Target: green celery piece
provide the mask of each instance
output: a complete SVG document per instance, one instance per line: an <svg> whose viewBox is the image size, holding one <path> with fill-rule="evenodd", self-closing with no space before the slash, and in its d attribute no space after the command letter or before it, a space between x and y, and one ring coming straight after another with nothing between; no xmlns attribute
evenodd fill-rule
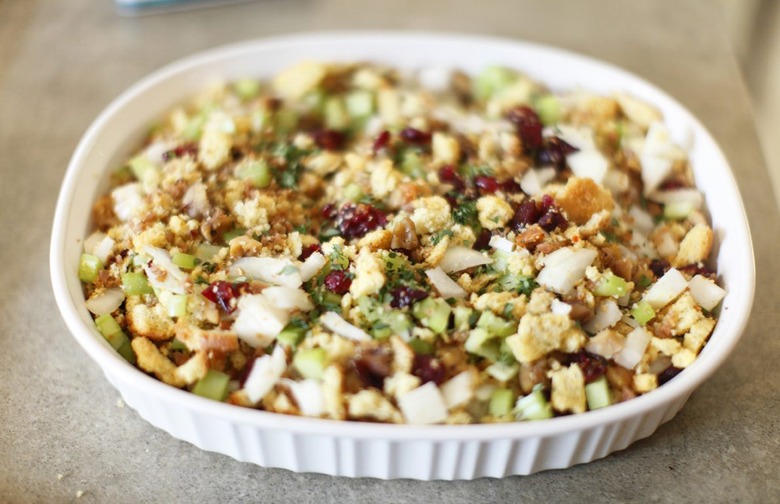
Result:
<svg viewBox="0 0 780 504"><path fill-rule="evenodd" d="M585 385L585 391L589 410L599 409L612 404L612 397L608 382L605 376L603 376L598 379Z"/></svg>
<svg viewBox="0 0 780 504"><path fill-rule="evenodd" d="M237 96L243 101L248 101L256 97L260 91L260 83L258 80L250 78L244 78L233 82L233 89Z"/></svg>
<svg viewBox="0 0 780 504"><path fill-rule="evenodd" d="M187 313L187 308L188 296L185 294L172 294L168 302L168 315L171 317L184 317Z"/></svg>
<svg viewBox="0 0 780 504"><path fill-rule="evenodd" d="M129 338L123 333L121 333L124 338L122 344L116 349L119 354L132 365L136 365L136 356L131 346Z"/></svg>
<svg viewBox="0 0 780 504"><path fill-rule="evenodd" d="M304 106L305 110L316 113L318 115L324 114L323 112L327 95L322 89L315 89L305 94L301 100L301 102Z"/></svg>
<svg viewBox="0 0 780 504"><path fill-rule="evenodd" d="M296 128L298 121L298 116L294 111L287 109L282 109L277 111L274 117L274 126L278 133L287 133Z"/></svg>
<svg viewBox="0 0 780 504"><path fill-rule="evenodd" d="M414 352L418 354L429 355L433 354L435 350L433 345L431 342L417 338L413 338L408 341L408 345L412 348Z"/></svg>
<svg viewBox="0 0 780 504"><path fill-rule="evenodd" d="M403 153L400 169L403 173L413 178L418 179L425 177L425 171L423 167L423 162L419 154L412 150L408 150Z"/></svg>
<svg viewBox="0 0 780 504"><path fill-rule="evenodd" d="M465 306L456 306L453 311L454 313L454 322L455 330L462 331L466 331L471 329L470 321L473 311L472 309Z"/></svg>
<svg viewBox="0 0 780 504"><path fill-rule="evenodd" d="M536 385L531 393L524 397L519 398L516 403L514 411L518 420L540 420L554 417L552 408L542 392L542 388L540 384Z"/></svg>
<svg viewBox="0 0 780 504"><path fill-rule="evenodd" d="M480 316L477 322L477 327L485 328L487 330L493 335L497 337L505 337L514 334L517 329L517 323L499 317L489 311L484 311Z"/></svg>
<svg viewBox="0 0 780 504"><path fill-rule="evenodd" d="M383 313L383 309L377 301L376 299L365 296L363 296L358 299L358 307L361 314L366 317L366 319L373 323L377 321Z"/></svg>
<svg viewBox="0 0 780 504"><path fill-rule="evenodd" d="M349 200L353 202L359 202L364 196L363 192L359 185L353 183L348 185L344 189L344 196Z"/></svg>
<svg viewBox="0 0 780 504"><path fill-rule="evenodd" d="M506 415L512 412L514 399L513 393L510 389L502 388L497 388L492 393L490 398L488 412L494 416L501 416Z"/></svg>
<svg viewBox="0 0 780 504"><path fill-rule="evenodd" d="M423 300L418 302L413 305L413 314L423 325L436 333L441 334L447 330L449 319L452 309L448 303L444 299L428 297Z"/></svg>
<svg viewBox="0 0 780 504"><path fill-rule="evenodd" d="M538 98L535 103L535 109L541 121L544 125L549 126L558 123L561 118L561 107L559 99L555 96L550 94L546 94Z"/></svg>
<svg viewBox="0 0 780 504"><path fill-rule="evenodd" d="M322 378L325 369L327 365L328 356L324 348L317 347L317 348L298 350L293 357L293 367L305 378L311 378L318 379Z"/></svg>
<svg viewBox="0 0 780 504"><path fill-rule="evenodd" d="M655 317L655 311L649 303L645 301L640 301L633 306L631 310L631 315L639 324L644 325L648 323L651 319Z"/></svg>
<svg viewBox="0 0 780 504"><path fill-rule="evenodd" d="M308 326L303 321L297 320L293 320L286 326L284 328L277 337L277 340L281 343L286 346L296 347L303 339L308 330Z"/></svg>
<svg viewBox="0 0 780 504"><path fill-rule="evenodd" d="M209 369L205 376L198 381L193 387L192 392L197 395L221 402L226 398L228 391L228 386L230 378L227 374L214 370Z"/></svg>
<svg viewBox="0 0 780 504"><path fill-rule="evenodd" d="M154 291L149 283L147 278L144 273L138 272L128 272L121 275L122 285L124 290L127 295L137 295L152 294Z"/></svg>
<svg viewBox="0 0 780 504"><path fill-rule="evenodd" d="M85 283L94 283L97 279L100 271L104 266L101 260L96 256L89 254L82 254L80 258L78 269L78 276L81 281Z"/></svg>
<svg viewBox="0 0 780 504"><path fill-rule="evenodd" d="M239 166L235 175L240 179L248 181L257 188L265 188L272 182L272 176L270 168L265 160L258 160L246 163Z"/></svg>
<svg viewBox="0 0 780 504"><path fill-rule="evenodd" d="M396 252L391 251L383 256L386 268L388 272L399 272L410 267L406 258L403 254Z"/></svg>
<svg viewBox="0 0 780 504"><path fill-rule="evenodd" d="M478 100L485 100L490 99L493 95L507 87L517 80L517 75L511 70L507 68L498 66L489 66L482 71L473 81L473 92Z"/></svg>
<svg viewBox="0 0 780 504"><path fill-rule="evenodd" d="M170 349L168 350L177 351L183 351L188 349L188 348L185 343L184 343L180 340L176 338L174 338L170 343L168 347Z"/></svg>
<svg viewBox="0 0 780 504"><path fill-rule="evenodd" d="M325 99L324 110L324 120L326 128L334 130L343 130L349 127L350 123L350 118L343 99L338 96L332 96Z"/></svg>
<svg viewBox="0 0 780 504"><path fill-rule="evenodd" d="M492 254L493 261L494 262L490 265L491 269L499 273L507 273L510 253L500 250L495 249Z"/></svg>
<svg viewBox="0 0 780 504"><path fill-rule="evenodd" d="M391 329L394 335L399 335L408 331L413 327L413 322L407 314L399 310L387 310L382 314L381 319L387 323Z"/></svg>
<svg viewBox="0 0 780 504"><path fill-rule="evenodd" d="M488 366L485 370L490 376L501 382L508 382L516 376L519 371L519 365L516 363L507 364L503 362L499 361Z"/></svg>
<svg viewBox="0 0 780 504"><path fill-rule="evenodd" d="M179 252L172 255L172 262L177 266L182 269L189 270L194 269L199 262L198 258L193 255Z"/></svg>
<svg viewBox="0 0 780 504"><path fill-rule="evenodd" d="M224 234L223 239L225 243L229 243L233 239L245 235L247 231L245 228L238 227L229 231Z"/></svg>
<svg viewBox="0 0 780 504"><path fill-rule="evenodd" d="M182 132L182 137L186 140L192 141L199 140L202 134L202 130L206 123L209 115L211 111L211 107L205 107L204 109L189 119Z"/></svg>
<svg viewBox="0 0 780 504"><path fill-rule="evenodd" d="M605 297L620 297L627 293L627 282L622 278L613 274L606 274L599 281L593 292L595 295Z"/></svg>
<svg viewBox="0 0 780 504"><path fill-rule="evenodd" d="M493 361L498 360L500 343L498 339L486 329L478 327L470 331L469 335L465 343L465 348L467 352L487 358Z"/></svg>
<svg viewBox="0 0 780 504"><path fill-rule="evenodd" d="M134 175L137 180L143 182L150 172L157 172L158 170L157 166L144 155L142 154L133 158L129 161L129 165Z"/></svg>
<svg viewBox="0 0 780 504"><path fill-rule="evenodd" d="M223 248L217 245L207 244L202 244L197 247L195 256L201 261L209 261L215 257L219 252Z"/></svg>
<svg viewBox="0 0 780 504"><path fill-rule="evenodd" d="M374 98L371 92L363 90L356 90L346 95L345 99L345 103L348 114L354 119L363 119L373 114L374 110Z"/></svg>
<svg viewBox="0 0 780 504"><path fill-rule="evenodd" d="M111 314L105 314L95 318L95 323L99 331L115 350L122 344L123 338L126 339L126 336L124 335L120 326L116 321Z"/></svg>
<svg viewBox="0 0 780 504"><path fill-rule="evenodd" d="M373 325L369 331L374 339L384 339L390 337L393 333L393 332L389 325L383 322L378 322Z"/></svg>
<svg viewBox="0 0 780 504"><path fill-rule="evenodd" d="M663 217L669 220L679 220L687 218L694 209L694 205L689 202L671 202L673 203L668 203L664 206Z"/></svg>

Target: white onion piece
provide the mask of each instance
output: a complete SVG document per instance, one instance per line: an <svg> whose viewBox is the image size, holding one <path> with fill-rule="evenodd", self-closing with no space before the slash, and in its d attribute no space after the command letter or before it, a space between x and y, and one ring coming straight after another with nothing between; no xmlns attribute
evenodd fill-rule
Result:
<svg viewBox="0 0 780 504"><path fill-rule="evenodd" d="M527 194L533 196L542 192L544 186L549 182L555 178L556 173L555 169L551 167L546 168L532 169L527 170L523 176L520 182L521 189Z"/></svg>
<svg viewBox="0 0 780 504"><path fill-rule="evenodd" d="M182 205L187 208L188 214L190 217L194 217L206 214L209 208L209 202L205 185L201 182L196 182L189 187L182 198Z"/></svg>
<svg viewBox="0 0 780 504"><path fill-rule="evenodd" d="M493 248L504 252L511 253L514 249L515 244L511 241L501 236L496 235L491 237L489 242L489 246Z"/></svg>
<svg viewBox="0 0 780 504"><path fill-rule="evenodd" d="M643 296L643 301L649 303L653 309L657 311L665 306L676 298L687 288L688 284L684 276L676 268L671 268L654 284L650 288Z"/></svg>
<svg viewBox="0 0 780 504"><path fill-rule="evenodd" d="M300 381L296 381L289 379L282 379L280 382L287 386L290 390L301 412L304 416L317 417L322 415L325 411L325 398L321 384L318 380L312 379L305 379Z"/></svg>
<svg viewBox="0 0 780 504"><path fill-rule="evenodd" d="M92 313L99 316L113 312L120 306L125 299L125 293L119 288L109 288L89 298L85 303L86 308Z"/></svg>
<svg viewBox="0 0 780 504"><path fill-rule="evenodd" d="M103 263L107 262L113 251L116 242L110 236L105 236L97 245L93 250L93 254L100 259Z"/></svg>
<svg viewBox="0 0 780 504"><path fill-rule="evenodd" d="M644 210L634 204L629 210L629 215L634 219L634 227L645 235L650 234L656 226L651 215Z"/></svg>
<svg viewBox="0 0 780 504"><path fill-rule="evenodd" d="M441 385L440 390L441 394L448 409L454 408L470 401L474 393L475 376L473 370L466 370L453 377Z"/></svg>
<svg viewBox="0 0 780 504"><path fill-rule="evenodd" d="M674 240L672 236L669 232L665 232L659 235L660 241L657 246L657 250L659 255L663 257L672 257L676 255L678 251L678 244Z"/></svg>
<svg viewBox="0 0 780 504"><path fill-rule="evenodd" d="M591 353L602 356L607 359L611 359L616 354L622 350L625 344L625 337L616 331L602 331L589 339L585 346L585 350Z"/></svg>
<svg viewBox="0 0 780 504"><path fill-rule="evenodd" d="M421 86L431 91L438 92L442 92L447 91L450 86L452 79L452 69L441 67L428 67L420 70L418 76Z"/></svg>
<svg viewBox="0 0 780 504"><path fill-rule="evenodd" d="M644 128L648 127L654 122L662 120L662 114L658 109L645 102L624 93L616 93L614 96L624 114L633 122Z"/></svg>
<svg viewBox="0 0 780 504"><path fill-rule="evenodd" d="M173 142L157 141L148 146L145 150L144 153L147 159L156 165L161 166L165 161L163 157L165 153L177 147L177 143Z"/></svg>
<svg viewBox="0 0 780 504"><path fill-rule="evenodd" d="M245 276L270 284L294 288L300 287L303 282L299 269L288 259L269 257L244 257L234 262L230 269L230 276Z"/></svg>
<svg viewBox="0 0 780 504"><path fill-rule="evenodd" d="M107 237L105 233L98 231L94 231L84 242L84 252L88 254L94 255L96 247L103 241L103 239Z"/></svg>
<svg viewBox="0 0 780 504"><path fill-rule="evenodd" d="M446 251L439 266L444 272L448 273L460 271L468 268L493 263L492 259L482 252L461 246L453 246Z"/></svg>
<svg viewBox="0 0 780 504"><path fill-rule="evenodd" d="M601 185L609 167L609 163L606 157L597 149L593 148L594 149L582 150L569 154L566 158L567 163L576 177L583 178L590 178Z"/></svg>
<svg viewBox="0 0 780 504"><path fill-rule="evenodd" d="M302 281L305 282L309 280L317 274L326 263L327 261L322 253L318 252L314 252L303 262L299 268L299 271Z"/></svg>
<svg viewBox="0 0 780 504"><path fill-rule="evenodd" d="M451 298L461 299L466 297L467 293L463 288L449 277L439 266L430 270L426 270L425 273L441 297L446 299Z"/></svg>
<svg viewBox="0 0 780 504"><path fill-rule="evenodd" d="M544 267L537 277L537 283L560 294L567 294L585 274L585 270L590 266L597 256L597 251L589 249L574 249L566 247L557 250L546 257L542 260Z"/></svg>
<svg viewBox="0 0 780 504"><path fill-rule="evenodd" d="M244 386L244 390L250 402L254 404L258 403L276 384L280 379L287 367L285 350L280 346L276 347L271 355L265 355L255 360L253 367L247 378Z"/></svg>
<svg viewBox="0 0 780 504"><path fill-rule="evenodd" d="M320 321L326 328L339 335L351 340L358 341L371 341L371 336L361 329L351 324L342 318L341 316L334 312L326 312L320 316Z"/></svg>
<svg viewBox="0 0 780 504"><path fill-rule="evenodd" d="M655 191L648 197L654 201L665 204L686 204L695 209L699 209L703 206L704 200L702 193L695 189L677 189L673 190Z"/></svg>
<svg viewBox="0 0 780 504"><path fill-rule="evenodd" d="M613 356L613 360L620 365L628 369L632 369L640 362L649 343L651 338L649 334L642 328L636 328L626 336L625 344L621 351Z"/></svg>
<svg viewBox="0 0 780 504"><path fill-rule="evenodd" d="M710 311L715 308L726 295L726 291L708 278L701 275L695 275L688 283L689 290L696 303L704 309Z"/></svg>
<svg viewBox="0 0 780 504"><path fill-rule="evenodd" d="M662 122L658 121L651 124L647 132L640 156L641 175L644 186L644 195L648 196L654 192L666 178L672 170L673 162L680 157L680 150L672 143L668 129Z"/></svg>
<svg viewBox="0 0 780 504"><path fill-rule="evenodd" d="M232 329L240 339L253 347L264 347L272 343L276 337L288 323L290 318L290 312L279 307L270 299L263 294L254 295L245 295L240 297L237 304L238 314L233 324Z"/></svg>
<svg viewBox="0 0 780 504"><path fill-rule="evenodd" d="M139 208L143 206L143 190L140 183L136 182L122 185L114 189L111 193L114 212L121 221L125 222L131 219Z"/></svg>
<svg viewBox="0 0 780 504"><path fill-rule="evenodd" d="M442 422L446 419L448 414L447 407L441 393L435 383L431 381L417 388L402 395L398 399L398 404L408 424L433 424Z"/></svg>
<svg viewBox="0 0 780 504"><path fill-rule="evenodd" d="M558 315L564 315L568 316L572 310L572 306L569 304L559 300L556 298L552 300L551 307L551 313Z"/></svg>
<svg viewBox="0 0 780 504"><path fill-rule="evenodd" d="M169 251L160 248L148 246L143 247L142 252L152 258L153 267L148 264L144 264L143 268L151 284L158 289L178 294L186 294L186 281L188 277L180 268L173 263ZM159 269L163 274L157 275Z"/></svg>
<svg viewBox="0 0 780 504"><path fill-rule="evenodd" d="M263 289L262 294L267 298L276 306L281 309L290 311L295 310L308 311L312 310L314 306L306 292L299 288L295 288L280 286L274 286Z"/></svg>
<svg viewBox="0 0 780 504"><path fill-rule="evenodd" d="M618 305L613 299L606 299L597 306L594 316L583 325L584 329L591 333L597 333L607 328L612 326L622 319L622 314Z"/></svg>

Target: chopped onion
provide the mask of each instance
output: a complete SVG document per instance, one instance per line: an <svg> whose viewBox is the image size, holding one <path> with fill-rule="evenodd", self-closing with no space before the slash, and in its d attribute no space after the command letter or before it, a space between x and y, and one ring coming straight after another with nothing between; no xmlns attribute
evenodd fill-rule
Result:
<svg viewBox="0 0 780 504"><path fill-rule="evenodd" d="M710 311L716 307L725 296L726 291L708 278L701 275L695 275L688 283L689 290L696 303L704 309Z"/></svg>
<svg viewBox="0 0 780 504"><path fill-rule="evenodd" d="M651 233L655 227L655 224L652 217L650 214L638 206L634 205L629 210L629 215L634 219L634 227L645 235L647 235Z"/></svg>
<svg viewBox="0 0 780 504"><path fill-rule="evenodd" d="M323 254L319 252L314 252L303 262L299 268L299 271L302 281L305 282L309 280L317 274L327 262Z"/></svg>
<svg viewBox="0 0 780 504"><path fill-rule="evenodd" d="M616 331L612 330L600 332L588 340L585 346L585 350L591 353L602 356L607 359L611 359L616 354L622 350L625 344L625 337Z"/></svg>
<svg viewBox="0 0 780 504"><path fill-rule="evenodd" d="M509 253L513 251L515 245L512 241L500 236L496 235L491 237L489 242L489 246L497 250Z"/></svg>
<svg viewBox="0 0 780 504"><path fill-rule="evenodd" d="M450 86L452 79L452 70L444 67L428 67L420 70L418 76L419 81L422 87L434 92L442 92L447 91Z"/></svg>
<svg viewBox="0 0 780 504"><path fill-rule="evenodd" d="M177 294L186 294L186 281L188 277L180 268L173 263L169 252L163 249L149 246L143 246L142 252L152 258L153 267L148 264L144 264L143 268L151 284L158 289L171 292ZM158 270L161 270L164 274L158 276Z"/></svg>
<svg viewBox="0 0 780 504"><path fill-rule="evenodd" d="M187 208L190 217L194 217L206 214L209 208L209 203L205 184L201 182L196 182L189 187L182 198L182 205Z"/></svg>
<svg viewBox="0 0 780 504"><path fill-rule="evenodd" d="M263 289L262 294L267 298L277 307L281 309L290 311L295 310L308 311L312 310L314 306L306 292L299 288L295 288L280 286L274 286Z"/></svg>
<svg viewBox="0 0 780 504"><path fill-rule="evenodd" d="M562 315L569 315L572 309L572 305L571 305L560 300L556 298L552 300L551 306L551 310L553 314Z"/></svg>
<svg viewBox="0 0 780 504"><path fill-rule="evenodd" d="M285 371L287 366L286 361L286 355L282 346L276 346L272 354L263 356L256 359L244 385L244 390L250 402L254 404L258 403L277 383Z"/></svg>
<svg viewBox="0 0 780 504"><path fill-rule="evenodd" d="M492 259L482 252L461 246L453 246L446 251L439 266L444 272L448 273L460 271L468 268L493 263Z"/></svg>
<svg viewBox="0 0 780 504"><path fill-rule="evenodd" d="M660 241L657 246L657 250L659 255L663 257L672 257L676 255L678 250L678 244L674 240L671 234L668 231L660 234Z"/></svg>
<svg viewBox="0 0 780 504"><path fill-rule="evenodd" d="M85 303L87 309L92 313L99 316L113 312L120 306L125 299L125 295L121 288L109 288L89 298Z"/></svg>
<svg viewBox="0 0 780 504"><path fill-rule="evenodd" d="M471 399L474 394L475 377L473 370L465 370L441 385L440 390L441 394L448 409L450 409L465 404Z"/></svg>
<svg viewBox="0 0 780 504"><path fill-rule="evenodd" d="M136 182L123 185L116 188L111 192L111 196L113 203L113 211L122 222L126 222L132 218L136 212L143 204L143 191L140 183Z"/></svg>
<svg viewBox="0 0 780 504"><path fill-rule="evenodd" d="M642 328L636 328L626 336L625 345L619 353L615 354L613 358L616 363L628 369L632 369L640 362L649 343L651 338L649 334Z"/></svg>
<svg viewBox="0 0 780 504"><path fill-rule="evenodd" d="M235 276L245 276L271 284L294 288L300 287L303 282L299 269L288 259L268 257L244 257L234 262L230 269L230 275Z"/></svg>
<svg viewBox="0 0 780 504"><path fill-rule="evenodd" d="M527 194L533 196L542 192L544 186L549 182L554 179L556 173L555 169L551 167L546 168L532 169L527 170L523 176L520 182L521 189Z"/></svg>
<svg viewBox="0 0 780 504"><path fill-rule="evenodd" d="M104 233L99 231L94 231L84 242L84 252L88 254L95 255L95 248L108 236Z"/></svg>
<svg viewBox="0 0 780 504"><path fill-rule="evenodd" d="M277 306L271 299L262 294L240 296L237 304L238 314L233 324L232 329L238 337L253 347L263 347L270 344L289 322L290 312Z"/></svg>
<svg viewBox="0 0 780 504"><path fill-rule="evenodd" d="M542 260L544 267L537 277L537 283L560 294L565 294L572 290L575 284L584 277L586 268L591 265L598 253L591 249L574 249L566 247L557 250L546 257Z"/></svg>
<svg viewBox="0 0 780 504"><path fill-rule="evenodd" d="M406 420L410 424L433 424L442 422L446 419L448 414L447 407L441 393L435 383L431 381L398 397L398 404Z"/></svg>
<svg viewBox="0 0 780 504"><path fill-rule="evenodd" d="M327 328L337 334L351 340L358 341L371 341L371 336L361 329L351 324L342 318L341 316L334 312L326 312L320 316L320 322Z"/></svg>
<svg viewBox="0 0 780 504"><path fill-rule="evenodd" d="M631 121L644 128L648 127L653 123L662 120L662 113L656 108L643 101L624 93L616 93L614 97L620 106L622 111Z"/></svg>
<svg viewBox="0 0 780 504"><path fill-rule="evenodd" d="M310 378L299 381L288 379L282 379L281 382L289 388L302 414L306 416L317 417L321 415L325 412L325 398L320 381L315 379Z"/></svg>
<svg viewBox="0 0 780 504"><path fill-rule="evenodd" d="M618 305L613 299L606 299L597 306L594 316L583 325L584 329L591 333L597 333L607 328L612 326L622 319L622 314Z"/></svg>
<svg viewBox="0 0 780 504"><path fill-rule="evenodd" d="M566 160L574 175L581 178L592 178L598 185L602 183L609 167L609 163L607 159L596 147L586 150L581 150L568 155Z"/></svg>
<svg viewBox="0 0 780 504"><path fill-rule="evenodd" d="M689 205L694 209L699 209L703 206L704 200L702 193L695 189L676 189L672 190L655 191L648 197L654 201L668 205L669 204L675 204L679 205L684 204Z"/></svg>
<svg viewBox="0 0 780 504"><path fill-rule="evenodd" d="M439 266L425 272L431 282L442 298L446 299L451 298L461 299L467 296L467 292L448 276Z"/></svg>
<svg viewBox="0 0 780 504"><path fill-rule="evenodd" d="M665 306L679 296L686 288L688 284L684 276L676 268L671 268L654 284L646 292L642 300L650 304L653 309L657 311Z"/></svg>

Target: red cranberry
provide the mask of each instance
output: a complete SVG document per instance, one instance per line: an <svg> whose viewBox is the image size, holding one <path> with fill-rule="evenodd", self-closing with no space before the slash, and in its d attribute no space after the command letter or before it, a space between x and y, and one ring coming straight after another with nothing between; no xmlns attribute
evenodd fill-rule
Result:
<svg viewBox="0 0 780 504"><path fill-rule="evenodd" d="M336 215L336 205L333 203L328 203L322 207L320 213L323 218L330 219L334 218Z"/></svg>
<svg viewBox="0 0 780 504"><path fill-rule="evenodd" d="M480 250L486 250L489 248L489 244L491 237L490 231L486 229L482 229L473 246L473 249Z"/></svg>
<svg viewBox="0 0 780 504"><path fill-rule="evenodd" d="M658 382L659 386L666 383L678 375L682 370L673 366L670 366L667 368L658 375Z"/></svg>
<svg viewBox="0 0 780 504"><path fill-rule="evenodd" d="M500 184L500 189L506 193L518 193L522 192L521 186L513 179L508 179Z"/></svg>
<svg viewBox="0 0 780 504"><path fill-rule="evenodd" d="M666 180L660 185L660 189L663 190L672 190L679 189L685 187L683 183L681 181L677 180Z"/></svg>
<svg viewBox="0 0 780 504"><path fill-rule="evenodd" d="M474 178L474 184L479 190L481 194L491 194L497 191L499 187L497 180L493 177L483 175L479 175Z"/></svg>
<svg viewBox="0 0 780 504"><path fill-rule="evenodd" d="M452 165L444 165L439 169L438 173L440 181L447 184L451 185L455 191L463 191L465 188L465 183L462 177L460 176Z"/></svg>
<svg viewBox="0 0 780 504"><path fill-rule="evenodd" d="M518 231L521 228L526 227L537 222L543 213L538 207L534 200L527 200L521 203L512 220L513 228Z"/></svg>
<svg viewBox="0 0 780 504"><path fill-rule="evenodd" d="M385 130L378 134L373 143L372 149L375 154L379 152L381 149L385 148L391 139L391 135L389 131Z"/></svg>
<svg viewBox="0 0 780 504"><path fill-rule="evenodd" d="M432 137L431 133L422 131L412 127L408 127L403 129L400 133L401 139L407 143L418 145L425 145L430 143Z"/></svg>
<svg viewBox="0 0 780 504"><path fill-rule="evenodd" d="M567 224L566 218L557 210L551 209L540 218L538 222L539 226L546 231L549 232L559 228L564 229Z"/></svg>
<svg viewBox="0 0 780 504"><path fill-rule="evenodd" d="M339 295L343 295L348 292L352 282L346 272L339 270L334 270L327 274L324 280L324 285L327 290Z"/></svg>
<svg viewBox="0 0 780 504"><path fill-rule="evenodd" d="M416 354L414 360L412 373L416 376L421 379L422 383L433 382L437 385L440 385L444 380L446 370L440 361L429 355L420 354Z"/></svg>
<svg viewBox="0 0 780 504"><path fill-rule="evenodd" d="M301 255L299 256L299 260L304 261L309 257L315 252L320 252L321 248L319 244L311 244L303 247Z"/></svg>
<svg viewBox="0 0 780 504"><path fill-rule="evenodd" d="M164 161L168 161L172 159L177 158L183 157L186 155L196 156L198 152L198 143L189 142L188 143L182 144L171 150L164 152L162 156Z"/></svg>
<svg viewBox="0 0 780 504"><path fill-rule="evenodd" d="M523 143L523 147L529 151L534 151L541 147L543 139L542 134L543 126L537 113L531 108L527 106L520 106L512 109L507 112L506 117L515 127Z"/></svg>
<svg viewBox="0 0 780 504"><path fill-rule="evenodd" d="M707 266L703 264L690 264L677 268L682 272L688 273L690 276L700 275L708 277L714 280L717 276L716 272Z"/></svg>
<svg viewBox="0 0 780 504"><path fill-rule="evenodd" d="M215 281L205 288L201 294L207 299L215 303L225 312L229 314L235 311L236 307L233 300L241 295L242 291L247 287L246 283L233 284L225 281Z"/></svg>
<svg viewBox="0 0 780 504"><path fill-rule="evenodd" d="M341 148L345 140L344 134L338 131L330 129L322 129L316 131L312 134L314 142L321 148L328 150L337 150Z"/></svg>
<svg viewBox="0 0 780 504"><path fill-rule="evenodd" d="M544 194L541 201L543 211L544 210L548 210L554 207L554 200L551 195L545 194Z"/></svg>
<svg viewBox="0 0 780 504"><path fill-rule="evenodd" d="M654 259L649 263L649 268L657 278L662 277L670 267L670 265L667 261L660 259Z"/></svg>
<svg viewBox="0 0 780 504"><path fill-rule="evenodd" d="M541 166L551 166L555 168L559 171L563 170L566 166L566 156L579 150L558 137L545 138L543 149L542 147L537 154L537 163Z"/></svg>
<svg viewBox="0 0 780 504"><path fill-rule="evenodd" d="M415 289L405 286L401 286L396 288L391 292L392 298L390 303L393 308L401 308L409 306L428 297L428 294L424 291Z"/></svg>
<svg viewBox="0 0 780 504"><path fill-rule="evenodd" d="M384 226L387 221L385 214L377 208L370 205L361 203L357 205L353 204L348 204L342 207L337 216L337 224L342 236L348 239L359 238L371 231Z"/></svg>
<svg viewBox="0 0 780 504"><path fill-rule="evenodd" d="M586 351L582 351L574 355L577 357L573 361L578 363L580 368L583 373L586 383L589 383L601 377L606 373L607 365L607 360L598 355L590 353Z"/></svg>
<svg viewBox="0 0 780 504"><path fill-rule="evenodd" d="M363 383L367 386L381 389L383 387L384 379L392 373L392 356L389 351L383 348L365 349L359 357L353 361L354 368Z"/></svg>

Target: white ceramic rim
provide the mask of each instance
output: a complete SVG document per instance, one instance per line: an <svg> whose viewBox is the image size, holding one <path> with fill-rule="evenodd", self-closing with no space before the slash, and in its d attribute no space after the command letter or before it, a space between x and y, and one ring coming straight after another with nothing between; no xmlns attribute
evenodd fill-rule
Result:
<svg viewBox="0 0 780 504"><path fill-rule="evenodd" d="M268 38L225 46L184 58L148 75L121 94L93 122L81 140L69 164L59 196L53 226L50 254L51 278L56 301L68 328L81 346L101 367L106 375L133 385L138 391L166 403L261 429L337 436L358 439L382 439L391 441L422 440L493 440L549 437L615 423L638 417L688 395L712 374L728 356L745 328L751 309L755 287L755 267L748 223L734 177L723 154L703 125L684 107L660 89L633 74L607 63L567 51L538 44L483 36L453 34L373 31L312 33ZM95 146L106 124L130 103L162 82L187 71L246 53L270 52L303 46L314 48L312 57L319 57L323 50L335 44L377 48L394 44L418 44L443 48L452 46L547 54L551 59L570 62L578 69L596 70L625 83L631 83L631 93L647 98L667 114L671 111L684 120L699 144L706 147L709 162L724 168L728 187L723 188L727 208L740 211L731 217L728 236L719 238L732 241L742 264L732 265L717 264L721 272L723 265L736 269L740 278L739 284L728 285L729 291L723 305L724 320L719 323L710 341L697 360L676 378L653 392L601 410L534 422L440 426L395 425L327 420L277 414L215 402L166 385L136 369L121 358L100 336L77 293L81 292L74 263L67 263L65 251L70 230L74 225L69 219L84 161ZM524 71L522 60L515 66Z"/></svg>

